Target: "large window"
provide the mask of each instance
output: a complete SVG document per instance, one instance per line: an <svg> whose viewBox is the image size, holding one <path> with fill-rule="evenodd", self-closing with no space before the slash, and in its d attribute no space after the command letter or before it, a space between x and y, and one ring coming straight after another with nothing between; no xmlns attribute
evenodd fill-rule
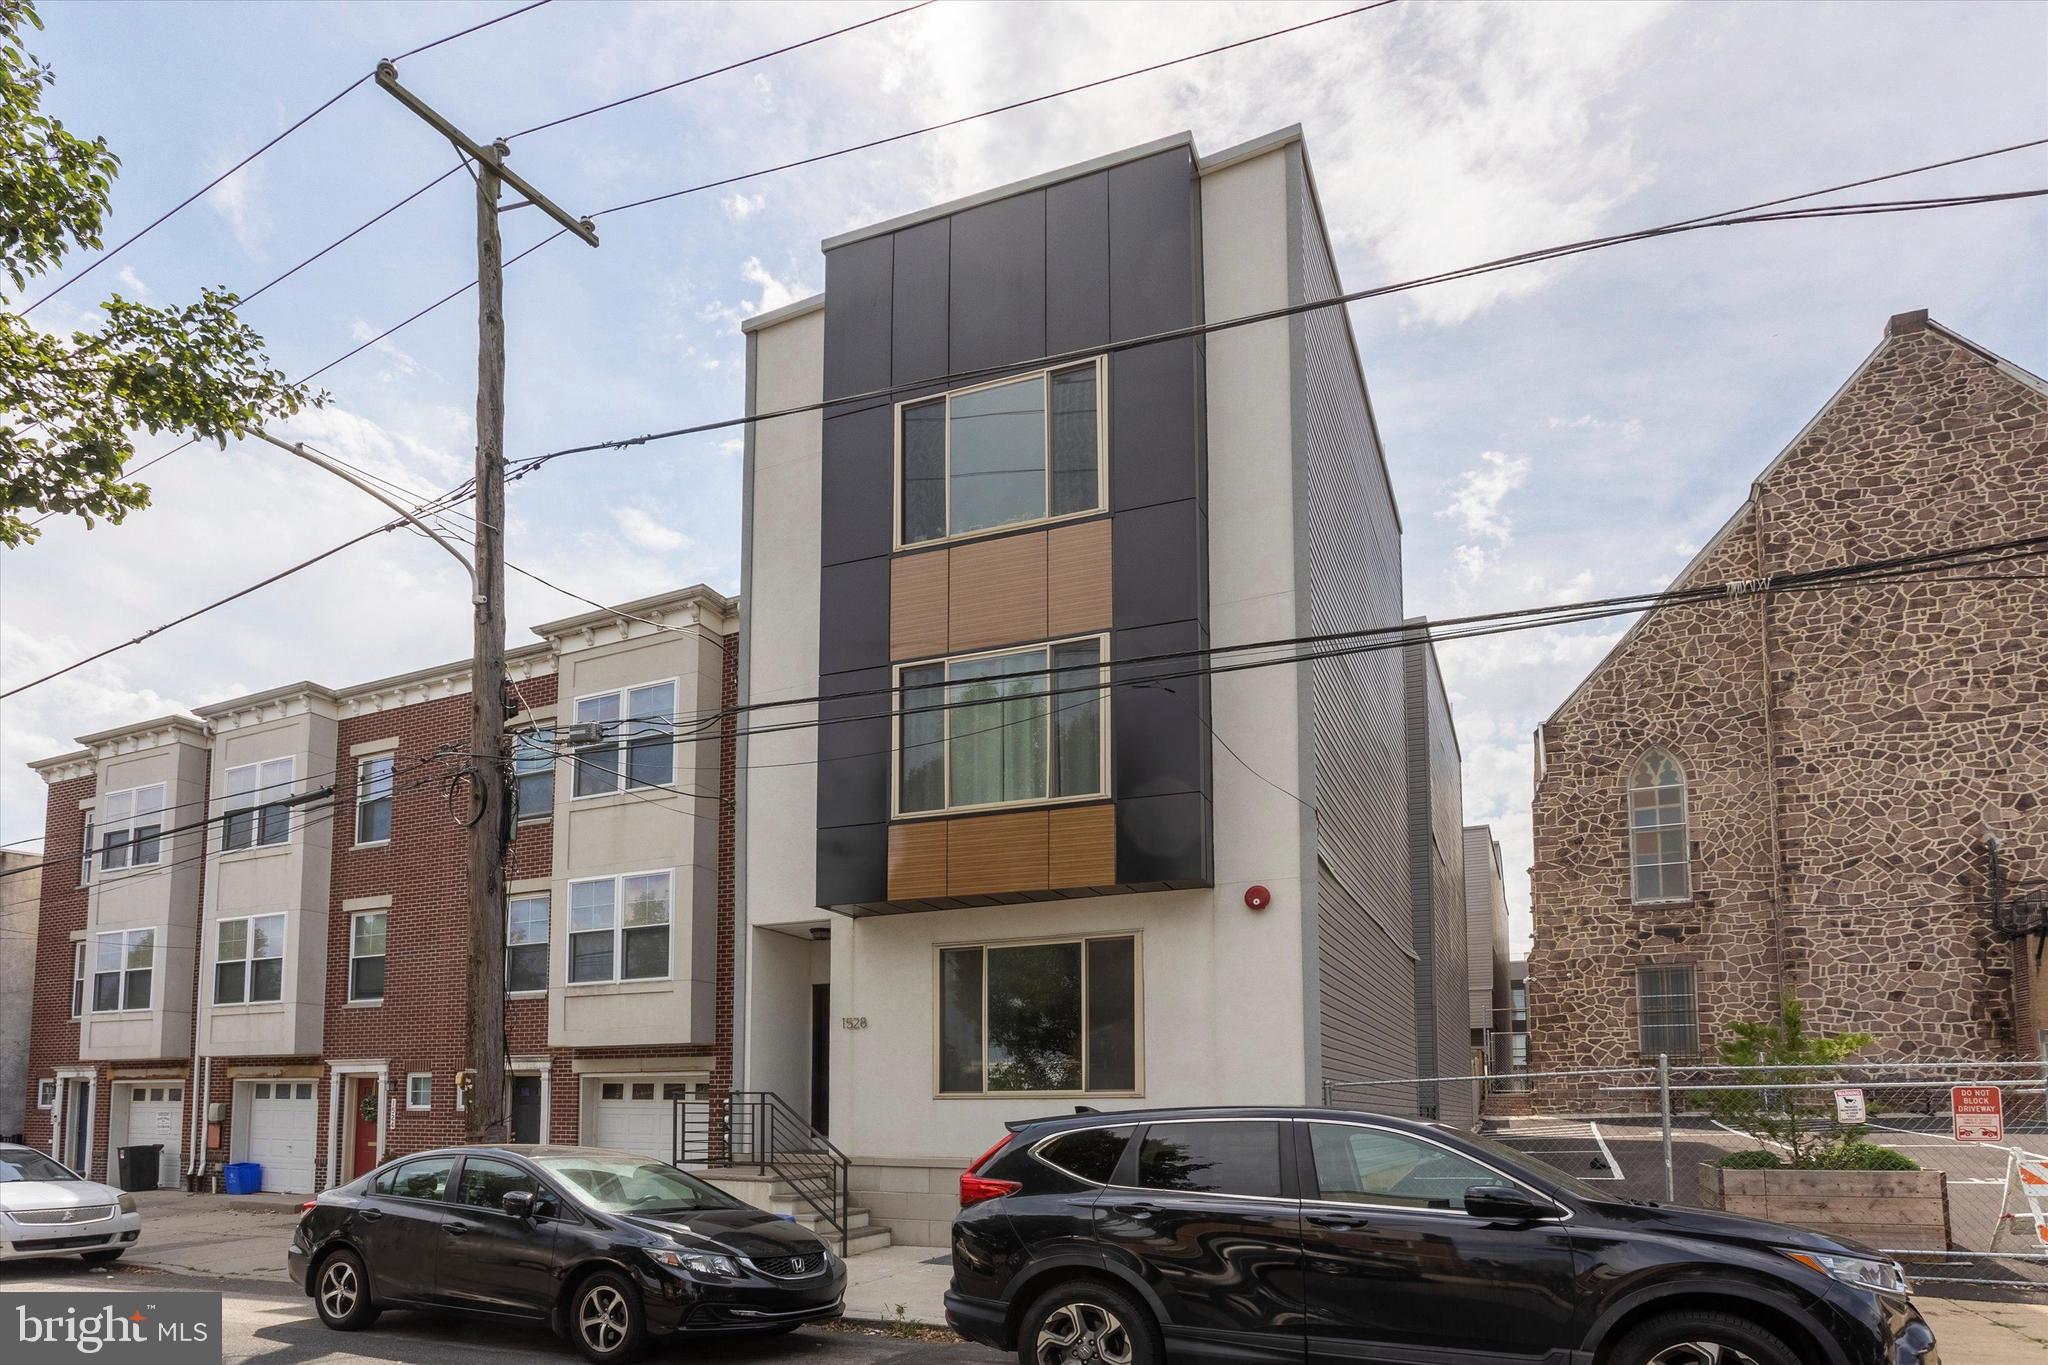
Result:
<svg viewBox="0 0 2048 1365"><path fill-rule="evenodd" d="M579 745L574 752L574 796L581 797L609 793L628 788L667 785L673 780L677 686L673 680L579 698L574 706L576 724L597 727L598 741Z"/></svg>
<svg viewBox="0 0 2048 1365"><path fill-rule="evenodd" d="M151 928L142 928L98 933L95 943L92 1009L95 1013L147 1009L151 1004L154 958L155 931Z"/></svg>
<svg viewBox="0 0 2048 1365"><path fill-rule="evenodd" d="M520 732L512 737L512 752L517 818L522 821L545 817L552 813L554 797L555 733L551 728Z"/></svg>
<svg viewBox="0 0 2048 1365"><path fill-rule="evenodd" d="M907 666L898 669L898 726L897 811L904 814L1098 796L1107 790L1102 637L1088 637L1031 648Z"/></svg>
<svg viewBox="0 0 2048 1365"><path fill-rule="evenodd" d="M1699 1052L1697 983L1695 969L1690 966L1639 968L1637 985L1640 1050L1645 1055L1666 1054L1691 1057Z"/></svg>
<svg viewBox="0 0 2048 1365"><path fill-rule="evenodd" d="M349 973L349 1000L365 1002L382 1001L385 991L387 911L355 913L351 920Z"/></svg>
<svg viewBox="0 0 2048 1365"><path fill-rule="evenodd" d="M550 901L546 895L512 896L507 903L506 962L506 991L513 993L546 991L548 982Z"/></svg>
<svg viewBox="0 0 2048 1365"><path fill-rule="evenodd" d="M939 1091L944 1094L1129 1092L1137 1089L1137 940L1124 936L1057 942L948 948L939 951Z"/></svg>
<svg viewBox="0 0 2048 1365"><path fill-rule="evenodd" d="M214 993L215 1004L269 1003L281 1000L285 919L283 913L242 918L225 919L218 921Z"/></svg>
<svg viewBox="0 0 2048 1365"><path fill-rule="evenodd" d="M391 839L393 823L395 759L391 754L360 759L357 772L355 844L362 845L386 843Z"/></svg>
<svg viewBox="0 0 2048 1365"><path fill-rule="evenodd" d="M155 864L160 860L166 785L160 783L111 793L98 803L97 816L100 833L100 861L103 872Z"/></svg>
<svg viewBox="0 0 2048 1365"><path fill-rule="evenodd" d="M658 871L570 882L568 982L581 983L663 978L669 975L673 872Z"/></svg>
<svg viewBox="0 0 2048 1365"><path fill-rule="evenodd" d="M1687 798L1685 774L1675 757L1662 751L1651 751L1639 760L1632 773L1629 795L1632 900L1637 903L1686 900L1690 897Z"/></svg>
<svg viewBox="0 0 2048 1365"><path fill-rule="evenodd" d="M228 851L283 844L289 839L290 809L288 804L295 775L295 759L287 757L227 768L224 776L225 798L221 849Z"/></svg>
<svg viewBox="0 0 2048 1365"><path fill-rule="evenodd" d="M1074 366L1010 379L898 405L899 495L899 545L911 545L1008 526L1092 512L1102 509L1103 475L1102 362L1099 358Z"/></svg>

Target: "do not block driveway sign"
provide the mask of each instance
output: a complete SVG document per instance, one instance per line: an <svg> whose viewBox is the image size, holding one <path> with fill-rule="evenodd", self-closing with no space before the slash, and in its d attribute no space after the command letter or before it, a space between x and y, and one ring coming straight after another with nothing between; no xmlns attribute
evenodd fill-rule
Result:
<svg viewBox="0 0 2048 1365"><path fill-rule="evenodd" d="M1999 1143L2004 1141L2004 1124L2002 1108L2002 1092L1999 1087L1958 1085L1951 1087L1953 1138L1956 1142Z"/></svg>

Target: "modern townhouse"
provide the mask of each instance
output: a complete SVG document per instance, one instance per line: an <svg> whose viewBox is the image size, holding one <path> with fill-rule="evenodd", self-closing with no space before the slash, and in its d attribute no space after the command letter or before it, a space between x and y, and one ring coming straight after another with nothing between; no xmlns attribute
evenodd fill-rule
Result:
<svg viewBox="0 0 2048 1365"><path fill-rule="evenodd" d="M30 1056L29 1141L103 1177L122 1146L161 1144L164 1182L210 1182L227 1161L261 1164L264 1189L307 1192L345 1181L388 1156L462 1138L467 1089L469 927L459 773L467 762L469 679L463 663L336 690L305 681L79 740L84 749L34 765L48 782L47 859L83 850L74 876L45 867ZM701 586L536 626L539 642L511 651L507 705L515 728L518 808L509 866L506 1018L513 1134L523 1141L589 1141L669 1156L673 1101L727 1084L730 1069L732 741L719 725L698 733L692 721L730 705L736 685L736 603ZM584 725L581 744L556 734Z"/></svg>
<svg viewBox="0 0 2048 1365"><path fill-rule="evenodd" d="M740 764L741 1076L829 1132L858 1200L902 1242L942 1244L959 1173L1014 1120L1065 1107L1320 1102L1326 1081L1413 1078L1418 1062L1418 982L1439 993L1424 1009L1463 1069L1465 962L1427 959L1464 935L1456 797L1420 793L1445 872L1442 944L1418 946L1410 872L1408 730L1402 649L1355 650L1299 665L1235 646L1308 634L1398 628L1403 620L1399 523L1353 338L1341 308L1165 342L1136 339L1332 295L1340 289L1305 147L1295 128L1204 158L1184 134L826 240L824 293L745 323L751 411L812 408L754 423L746 445L741 693L750 708ZM1455 740L1419 769L1424 785L1456 782ZM1376 1102L1412 1112L1429 1100L1413 1086L1385 1088Z"/></svg>

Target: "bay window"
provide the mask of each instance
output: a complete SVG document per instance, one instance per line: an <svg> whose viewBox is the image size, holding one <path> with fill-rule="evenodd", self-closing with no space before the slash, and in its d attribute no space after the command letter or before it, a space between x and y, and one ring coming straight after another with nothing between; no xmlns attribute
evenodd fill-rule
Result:
<svg viewBox="0 0 2048 1365"><path fill-rule="evenodd" d="M677 683L671 680L583 697L575 702L575 722L580 726L596 726L599 739L576 747L572 759L575 769L573 793L578 798L638 787L665 786L673 780Z"/></svg>
<svg viewBox="0 0 2048 1365"><path fill-rule="evenodd" d="M1100 796L1107 792L1102 636L1091 636L1052 644L900 667L897 671L898 745L896 780L897 813L908 814Z"/></svg>
<svg viewBox="0 0 2048 1365"><path fill-rule="evenodd" d="M1137 940L1129 935L1063 941L940 948L938 1089L941 1094L1133 1092L1138 1088L1138 1001Z"/></svg>
<svg viewBox="0 0 2048 1365"><path fill-rule="evenodd" d="M152 995L155 932L153 927L102 932L96 935L94 965L92 1009L94 1013L149 1009Z"/></svg>
<svg viewBox="0 0 2048 1365"><path fill-rule="evenodd" d="M570 984L666 978L670 973L670 951L673 873L668 870L570 881L568 975Z"/></svg>
<svg viewBox="0 0 2048 1365"><path fill-rule="evenodd" d="M272 1003L281 1000L286 915L279 914L219 920L216 927L214 1004Z"/></svg>
<svg viewBox="0 0 2048 1365"><path fill-rule="evenodd" d="M295 759L288 757L231 767L224 774L225 798L221 848L226 851L285 844L289 837L291 807L287 804L295 776Z"/></svg>
<svg viewBox="0 0 2048 1365"><path fill-rule="evenodd" d="M1103 505L1103 359L1008 379L897 405L898 484L898 545L907 546L995 529L1099 511Z"/></svg>
<svg viewBox="0 0 2048 1365"><path fill-rule="evenodd" d="M156 864L161 856L161 838L167 785L159 783L110 793L98 803L96 812L100 831L100 861L102 872Z"/></svg>

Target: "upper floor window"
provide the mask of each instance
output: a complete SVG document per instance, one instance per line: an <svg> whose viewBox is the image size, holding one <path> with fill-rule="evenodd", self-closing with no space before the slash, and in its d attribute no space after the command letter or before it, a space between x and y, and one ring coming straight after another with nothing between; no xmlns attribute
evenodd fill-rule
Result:
<svg viewBox="0 0 2048 1365"><path fill-rule="evenodd" d="M579 698L575 704L575 723L597 727L598 741L577 746L572 757L575 768L573 791L576 797L610 793L627 788L666 785L673 781L677 684L672 680Z"/></svg>
<svg viewBox="0 0 2048 1365"><path fill-rule="evenodd" d="M1663 1054L1689 1056L1699 1053L1698 1002L1696 972L1690 965L1639 969L1637 976L1639 1037L1640 1051L1645 1055Z"/></svg>
<svg viewBox="0 0 2048 1365"><path fill-rule="evenodd" d="M348 988L350 1001L382 1001L385 993L387 911L355 913L351 920Z"/></svg>
<svg viewBox="0 0 2048 1365"><path fill-rule="evenodd" d="M79 880L78 884L82 889L91 883L96 837L93 811L87 810L82 812L83 820L83 831L79 849Z"/></svg>
<svg viewBox="0 0 2048 1365"><path fill-rule="evenodd" d="M670 930L672 915L672 871L662 871L569 882L569 983L666 978L670 972Z"/></svg>
<svg viewBox="0 0 2048 1365"><path fill-rule="evenodd" d="M70 1017L74 1019L79 1018L83 1013L86 976L86 942L82 939L74 944L74 956L72 986L70 1006Z"/></svg>
<svg viewBox="0 0 2048 1365"><path fill-rule="evenodd" d="M154 960L154 928L140 928L103 932L96 935L92 1010L97 1013L150 1008Z"/></svg>
<svg viewBox="0 0 2048 1365"><path fill-rule="evenodd" d="M1097 796L1108 791L1102 677L1103 638L1088 638L898 668L897 812L906 814Z"/></svg>
<svg viewBox="0 0 2048 1365"><path fill-rule="evenodd" d="M357 774L355 844L360 845L384 843L391 839L393 822L395 759L391 754L360 759Z"/></svg>
<svg viewBox="0 0 2048 1365"><path fill-rule="evenodd" d="M521 821L551 815L554 801L555 731L544 728L519 733L512 737L512 755L517 816Z"/></svg>
<svg viewBox="0 0 2048 1365"><path fill-rule="evenodd" d="M161 855L161 835L167 785L160 783L111 793L98 802L97 813L100 832L100 861L102 871L157 864Z"/></svg>
<svg viewBox="0 0 2048 1365"><path fill-rule="evenodd" d="M219 920L217 924L214 1004L270 1003L281 1000L286 915L276 914Z"/></svg>
<svg viewBox="0 0 2048 1365"><path fill-rule="evenodd" d="M1103 360L1098 359L932 397L897 405L899 478L898 544L904 546L1101 510L1104 485Z"/></svg>
<svg viewBox="0 0 2048 1365"><path fill-rule="evenodd" d="M1632 899L1637 903L1685 900L1690 897L1690 871L1686 780L1684 770L1674 756L1655 749L1639 758L1631 776L1629 798Z"/></svg>
<svg viewBox="0 0 2048 1365"><path fill-rule="evenodd" d="M284 844L289 838L291 808L288 804L295 775L295 760L290 756L227 768L224 777L225 798L221 848L225 851Z"/></svg>
<svg viewBox="0 0 2048 1365"><path fill-rule="evenodd" d="M550 903L547 894L510 897L507 904L505 987L509 993L545 992L548 982L550 927Z"/></svg>

